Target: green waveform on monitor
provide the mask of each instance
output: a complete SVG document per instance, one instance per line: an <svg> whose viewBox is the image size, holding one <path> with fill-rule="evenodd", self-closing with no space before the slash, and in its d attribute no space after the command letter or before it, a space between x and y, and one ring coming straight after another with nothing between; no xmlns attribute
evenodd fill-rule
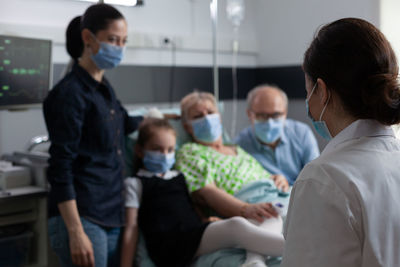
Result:
<svg viewBox="0 0 400 267"><path fill-rule="evenodd" d="M0 93L0 97L3 97L3 93Z"/></svg>
<svg viewBox="0 0 400 267"><path fill-rule="evenodd" d="M3 41L7 44L11 44L11 40L10 39L6 39Z"/></svg>
<svg viewBox="0 0 400 267"><path fill-rule="evenodd" d="M10 60L6 59L4 60L3 61L4 66L5 65L9 65L11 62Z"/></svg>
<svg viewBox="0 0 400 267"><path fill-rule="evenodd" d="M4 50L5 49L4 46L0 46L0 51Z"/></svg>
<svg viewBox="0 0 400 267"><path fill-rule="evenodd" d="M2 88L4 90L8 90L11 88L7 85L3 85Z"/></svg>
<svg viewBox="0 0 400 267"><path fill-rule="evenodd" d="M18 69L19 68L15 68L9 71L9 72L15 75L39 75L41 73L39 69L26 69L22 68Z"/></svg>
<svg viewBox="0 0 400 267"><path fill-rule="evenodd" d="M29 76L30 75L40 74L40 70L33 69L29 69L28 72Z"/></svg>

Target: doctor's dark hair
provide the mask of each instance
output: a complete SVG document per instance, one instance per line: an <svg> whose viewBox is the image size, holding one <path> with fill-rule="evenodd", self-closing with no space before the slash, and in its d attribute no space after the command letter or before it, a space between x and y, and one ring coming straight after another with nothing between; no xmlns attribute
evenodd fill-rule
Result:
<svg viewBox="0 0 400 267"><path fill-rule="evenodd" d="M101 30L105 30L113 20L124 19L123 15L119 11L113 7L109 5L105 4L96 4L89 7L85 12L83 16L78 16L71 20L67 28L66 33L66 46L68 54L76 61L82 54L84 47L83 41L81 37L81 31L85 28L89 30L94 34Z"/></svg>
<svg viewBox="0 0 400 267"><path fill-rule="evenodd" d="M374 119L385 125L392 125L400 122L400 89L398 81L398 67L395 54L390 44L383 34L374 26L365 20L354 18L345 18L333 22L322 27L316 35L304 56L303 69L308 77L315 83L318 78L322 79L330 90L334 91L339 97L347 112L359 119Z"/></svg>

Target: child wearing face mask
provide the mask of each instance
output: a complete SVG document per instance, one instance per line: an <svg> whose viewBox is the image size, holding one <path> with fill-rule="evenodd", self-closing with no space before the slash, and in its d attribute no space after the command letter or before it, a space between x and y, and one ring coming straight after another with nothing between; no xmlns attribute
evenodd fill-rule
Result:
<svg viewBox="0 0 400 267"><path fill-rule="evenodd" d="M135 256L139 227L143 233L150 258L158 267L167 266L187 266L198 256L224 248L238 247L255 252L263 256L281 256L283 251L284 241L281 232L281 222L277 220L271 220L271 225L268 230L257 226L240 217L234 217L224 220L219 220L212 218L202 220L194 210L183 174L172 169L175 159L176 133L166 120L153 118L144 120L139 129L139 134L135 152L141 163L141 167L134 177L130 177L125 180L125 188L126 224L123 236L121 266L132 266ZM245 262L245 266L265 266L264 261Z"/></svg>

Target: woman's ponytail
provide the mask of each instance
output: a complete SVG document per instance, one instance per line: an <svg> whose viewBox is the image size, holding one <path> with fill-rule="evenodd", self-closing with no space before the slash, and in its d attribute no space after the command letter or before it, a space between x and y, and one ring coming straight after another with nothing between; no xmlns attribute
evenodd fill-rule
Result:
<svg viewBox="0 0 400 267"><path fill-rule="evenodd" d="M369 115L368 117L372 118L384 124L389 125L396 124L400 123L400 88L398 80L396 75L391 74L377 74L368 78L366 82L365 89L362 93L362 100L366 109L364 112Z"/></svg>
<svg viewBox="0 0 400 267"><path fill-rule="evenodd" d="M81 17L83 16L78 16L71 20L71 21L68 26L66 32L66 48L69 55L76 61L81 57L83 50L84 46L83 41L81 35Z"/></svg>

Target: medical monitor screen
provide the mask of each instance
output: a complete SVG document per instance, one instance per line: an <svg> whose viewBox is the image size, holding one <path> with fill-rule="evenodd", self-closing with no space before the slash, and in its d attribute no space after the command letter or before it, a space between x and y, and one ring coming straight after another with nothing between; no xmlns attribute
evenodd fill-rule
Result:
<svg viewBox="0 0 400 267"><path fill-rule="evenodd" d="M34 39L0 35L0 108L7 109L30 106L34 104L42 103L48 92L50 84L51 66L51 41L47 40Z"/></svg>

